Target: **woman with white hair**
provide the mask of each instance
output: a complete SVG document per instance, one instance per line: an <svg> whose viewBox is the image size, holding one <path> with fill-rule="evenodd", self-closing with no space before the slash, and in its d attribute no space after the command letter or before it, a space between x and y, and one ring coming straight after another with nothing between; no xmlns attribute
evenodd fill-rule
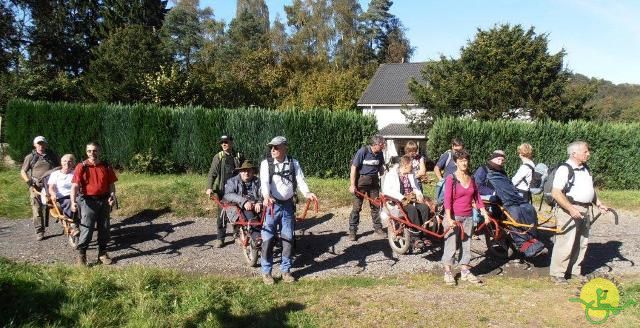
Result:
<svg viewBox="0 0 640 328"><path fill-rule="evenodd" d="M73 170L75 166L75 158L73 154L65 154L61 159L61 169L52 172L48 180L48 193L50 196L53 203L59 202L65 216L72 218L73 214L71 210L71 206L70 197L72 184Z"/></svg>

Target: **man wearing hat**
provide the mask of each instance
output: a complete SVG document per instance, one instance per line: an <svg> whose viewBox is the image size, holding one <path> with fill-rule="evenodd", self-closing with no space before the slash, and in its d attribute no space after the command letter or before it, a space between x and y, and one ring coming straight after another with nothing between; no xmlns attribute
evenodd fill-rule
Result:
<svg viewBox="0 0 640 328"><path fill-rule="evenodd" d="M267 144L270 148L270 157L262 161L260 166L261 190L263 198L263 205L267 211L261 234L262 240L261 266L264 284L270 285L274 283L272 275L274 237L277 232L277 226L281 228L280 235L282 246L281 262L280 269L283 281L288 282L294 282L295 278L290 274L295 214L295 204L294 197L298 189L306 198L314 200L318 198L310 192L301 167L298 161L287 155L288 145L286 138L278 135ZM272 211L266 207L273 206Z"/></svg>
<svg viewBox="0 0 640 328"><path fill-rule="evenodd" d="M245 219L250 220L258 219L263 207L262 202L263 201L260 189L260 179L255 175L257 168L251 160L245 160L241 166L235 170L237 174L233 177L229 179L225 185L225 190L223 200L228 203L236 205L240 208ZM232 207L225 210L230 222L238 221L239 217L238 211ZM256 242L259 238L259 230L251 228L251 238Z"/></svg>
<svg viewBox="0 0 640 328"><path fill-rule="evenodd" d="M48 143L45 137L41 136L36 136L33 141L33 149L31 153L26 156L23 161L20 173L22 178L29 187L30 199L32 210L33 225L36 231L36 239L41 241L44 237L45 226L44 227L42 214L40 210L40 205L38 192L42 190L43 185L41 179L46 172L60 165L60 161L57 155L51 150L47 148Z"/></svg>
<svg viewBox="0 0 640 328"><path fill-rule="evenodd" d="M234 170L239 167L244 160L244 156L239 152L235 151L233 147L233 138L229 135L222 135L219 142L222 150L215 155L214 154L208 175L208 179L206 193L210 198L213 192L220 199L222 199L225 185L228 179L234 175ZM213 245L218 248L223 247L226 233L226 223L222 220L220 207L217 211L217 238Z"/></svg>

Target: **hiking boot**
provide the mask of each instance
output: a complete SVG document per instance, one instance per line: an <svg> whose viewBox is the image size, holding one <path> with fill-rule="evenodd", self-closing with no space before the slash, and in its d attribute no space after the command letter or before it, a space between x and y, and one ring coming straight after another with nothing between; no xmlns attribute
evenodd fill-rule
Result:
<svg viewBox="0 0 640 328"><path fill-rule="evenodd" d="M469 271L467 270L461 272L461 278L459 278L463 281L467 281L471 283L479 285L483 284L483 282Z"/></svg>
<svg viewBox="0 0 640 328"><path fill-rule="evenodd" d="M444 275L444 281L446 285L450 286L454 286L456 283L455 279L451 272L445 272Z"/></svg>
<svg viewBox="0 0 640 328"><path fill-rule="evenodd" d="M357 239L356 232L349 232L348 236L348 240L351 241L357 241Z"/></svg>
<svg viewBox="0 0 640 328"><path fill-rule="evenodd" d="M551 281L556 285L568 285L568 281L563 277L561 277L551 276Z"/></svg>
<svg viewBox="0 0 640 328"><path fill-rule="evenodd" d="M283 272L282 275L282 280L286 283L291 283L295 282L295 278L293 276L290 272Z"/></svg>
<svg viewBox="0 0 640 328"><path fill-rule="evenodd" d="M579 274L571 274L571 277L569 278L578 280L582 283L587 282L588 278L586 276Z"/></svg>
<svg viewBox="0 0 640 328"><path fill-rule="evenodd" d="M224 245L224 240L216 239L214 242L214 247L217 248L222 248Z"/></svg>
<svg viewBox="0 0 640 328"><path fill-rule="evenodd" d="M263 274L262 277L263 283L266 285L273 285L275 283L274 279L271 274Z"/></svg>
<svg viewBox="0 0 640 328"><path fill-rule="evenodd" d="M87 266L86 253L79 253L77 256L77 264L80 266Z"/></svg>
<svg viewBox="0 0 640 328"><path fill-rule="evenodd" d="M36 240L38 241L42 241L44 238L44 232L37 232L36 235Z"/></svg>
<svg viewBox="0 0 640 328"><path fill-rule="evenodd" d="M102 253L102 254L98 256L98 260L104 265L111 265L113 262L111 258L109 257L107 253Z"/></svg>
<svg viewBox="0 0 640 328"><path fill-rule="evenodd" d="M375 228L374 231L374 233L380 236L382 236L386 235L386 234L382 228Z"/></svg>

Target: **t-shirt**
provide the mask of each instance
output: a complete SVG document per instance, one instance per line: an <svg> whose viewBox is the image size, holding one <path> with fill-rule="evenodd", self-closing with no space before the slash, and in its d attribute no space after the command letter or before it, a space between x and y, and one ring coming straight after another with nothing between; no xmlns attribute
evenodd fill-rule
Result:
<svg viewBox="0 0 640 328"><path fill-rule="evenodd" d="M406 195L412 192L413 190L413 188L409 179L408 175L402 175L398 178L400 179L400 184L402 191L403 194Z"/></svg>
<svg viewBox="0 0 640 328"><path fill-rule="evenodd" d="M105 165L105 163L101 162L97 165L90 164L88 161L85 161L87 167L84 167L82 162L78 164L75 168L72 182L78 184L80 187L81 193L87 196L101 196L109 193L110 189L110 185L118 180L112 168Z"/></svg>
<svg viewBox="0 0 640 328"><path fill-rule="evenodd" d="M456 182L455 191L453 187L453 176L449 175L445 180L445 189L446 193L444 199L444 209L452 209L452 215L459 216L470 217L472 214L472 204L474 199L479 208L483 203L477 190L477 186L472 178L469 185L466 189L459 181Z"/></svg>
<svg viewBox="0 0 640 328"><path fill-rule="evenodd" d="M370 146L366 146L359 149L354 156L352 160L352 165L356 166L360 175L376 175L382 170L384 163L384 159L382 151L377 153L373 153Z"/></svg>
<svg viewBox="0 0 640 328"><path fill-rule="evenodd" d="M595 193L592 176L584 165L576 166L573 162L568 160L567 163L574 169L574 184L566 195L577 202L584 203L591 203L595 197ZM563 189L567 183L569 174L567 166L561 165L556 171L553 183L553 189Z"/></svg>
<svg viewBox="0 0 640 328"><path fill-rule="evenodd" d="M22 165L22 170L28 174L30 170L32 176L38 179L42 177L46 172L54 168L59 165L59 160L55 154L48 150L43 154L36 154L38 157L37 161L31 165L32 159L33 161L34 152L27 155L24 159Z"/></svg>
<svg viewBox="0 0 640 328"><path fill-rule="evenodd" d="M520 190L525 191L529 191L529 186L531 182L533 176L533 172L532 167L536 168L535 167L535 163L531 160L527 158L523 159L523 164L519 168L516 173L511 180L515 187Z"/></svg>
<svg viewBox="0 0 640 328"><path fill-rule="evenodd" d="M60 198L69 196L71 192L72 181L73 175L73 171L68 173L64 173L60 170L56 170L49 176L48 185L55 185L56 194L56 198Z"/></svg>
<svg viewBox="0 0 640 328"><path fill-rule="evenodd" d="M456 171L457 167L454 160L453 159L452 152L449 150L441 155L436 164L436 165L440 170L444 170L443 177L444 178L445 178L449 175L454 173Z"/></svg>

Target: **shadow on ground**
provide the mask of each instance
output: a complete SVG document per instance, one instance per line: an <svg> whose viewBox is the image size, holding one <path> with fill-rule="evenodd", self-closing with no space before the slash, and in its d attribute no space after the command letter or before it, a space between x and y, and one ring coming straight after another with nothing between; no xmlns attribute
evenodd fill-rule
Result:
<svg viewBox="0 0 640 328"><path fill-rule="evenodd" d="M108 248L112 251L128 250L128 252L115 256L113 260L120 260L155 254L168 254L174 256L178 256L181 254L180 250L185 247L212 247L208 243L214 239L214 234L207 234L189 237L173 241L167 240L169 235L175 232L175 228L192 224L195 221L183 221L176 223L165 222L161 223L155 223L154 220L163 215L170 212L170 208L166 207L158 210L147 209L127 218L116 224L112 225L111 236L112 245ZM147 250L141 250L136 246L150 241L154 241L161 242L162 246Z"/></svg>

